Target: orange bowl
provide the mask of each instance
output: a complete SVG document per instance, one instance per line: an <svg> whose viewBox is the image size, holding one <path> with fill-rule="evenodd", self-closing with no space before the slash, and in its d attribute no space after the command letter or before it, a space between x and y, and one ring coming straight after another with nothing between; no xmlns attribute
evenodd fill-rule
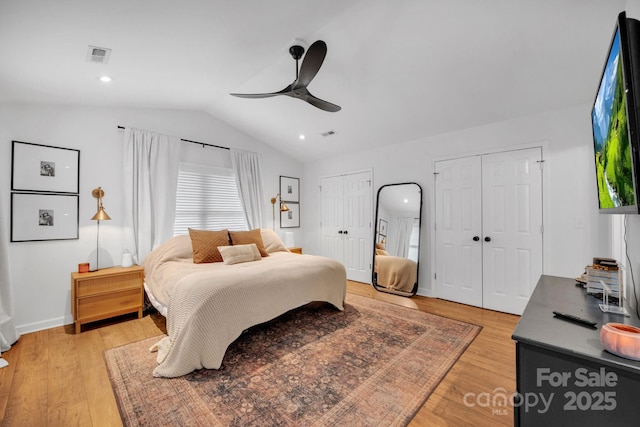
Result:
<svg viewBox="0 0 640 427"><path fill-rule="evenodd" d="M600 340L606 350L616 355L633 360L640 360L640 328L626 324L616 323L607 323L601 328L600 335Z"/></svg>

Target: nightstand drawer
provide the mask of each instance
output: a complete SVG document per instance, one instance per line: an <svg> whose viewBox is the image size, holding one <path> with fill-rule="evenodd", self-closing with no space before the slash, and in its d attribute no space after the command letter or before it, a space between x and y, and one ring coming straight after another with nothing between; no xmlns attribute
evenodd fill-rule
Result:
<svg viewBox="0 0 640 427"><path fill-rule="evenodd" d="M131 312L136 311L141 307L142 301L142 295L140 287L136 289L132 289L101 295L97 295L78 299L78 321L86 322L97 320Z"/></svg>
<svg viewBox="0 0 640 427"><path fill-rule="evenodd" d="M123 290L134 288L140 288L140 272L132 272L130 273L120 274L112 276L95 278L88 278L77 282L77 296L82 297Z"/></svg>

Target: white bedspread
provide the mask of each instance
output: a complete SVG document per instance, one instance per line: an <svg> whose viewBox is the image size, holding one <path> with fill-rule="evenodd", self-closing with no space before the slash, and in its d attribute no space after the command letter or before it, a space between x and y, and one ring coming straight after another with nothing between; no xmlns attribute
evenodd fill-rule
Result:
<svg viewBox="0 0 640 427"><path fill-rule="evenodd" d="M228 346L247 328L270 320L292 309L312 301L327 301L342 311L346 290L346 272L344 266L335 260L318 256L293 254L288 252L275 252L257 261L228 265L222 263L194 264L191 259L191 244L188 236L179 236L170 240L150 254L144 262L146 284L157 300L167 305L167 336L158 343L158 365L152 375L159 377L177 377L202 368L219 369Z"/></svg>

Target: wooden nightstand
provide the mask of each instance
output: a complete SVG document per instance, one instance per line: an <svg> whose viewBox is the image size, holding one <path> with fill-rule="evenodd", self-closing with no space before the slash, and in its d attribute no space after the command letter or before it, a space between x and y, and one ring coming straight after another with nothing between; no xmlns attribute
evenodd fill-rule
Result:
<svg viewBox="0 0 640 427"><path fill-rule="evenodd" d="M142 318L144 290L143 286L144 276L144 269L139 265L125 268L121 267L106 268L94 272L82 273L75 272L71 274L71 304L76 333L81 333L81 325L87 323L137 311L138 318Z"/></svg>
<svg viewBox="0 0 640 427"><path fill-rule="evenodd" d="M302 254L302 248L300 247L289 247L288 250L292 253L298 254Z"/></svg>

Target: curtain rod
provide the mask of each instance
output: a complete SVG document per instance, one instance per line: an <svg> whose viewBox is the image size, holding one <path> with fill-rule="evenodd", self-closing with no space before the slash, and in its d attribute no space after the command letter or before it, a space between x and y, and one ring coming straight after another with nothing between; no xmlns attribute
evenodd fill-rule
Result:
<svg viewBox="0 0 640 427"><path fill-rule="evenodd" d="M184 142L187 142L197 144L204 146L212 147L221 149L230 150L230 148L228 147L205 143L195 141L184 139L179 139ZM125 127L121 126L117 126L118 129L122 129L122 130L126 129Z"/></svg>

